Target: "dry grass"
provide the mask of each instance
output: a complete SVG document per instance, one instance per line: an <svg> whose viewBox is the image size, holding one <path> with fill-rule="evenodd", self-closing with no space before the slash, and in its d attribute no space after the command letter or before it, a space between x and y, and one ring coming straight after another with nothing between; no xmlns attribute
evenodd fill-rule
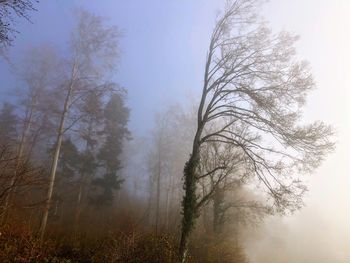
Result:
<svg viewBox="0 0 350 263"><path fill-rule="evenodd" d="M11 223L0 229L0 262L5 263L15 262L22 263L32 262L49 263L68 263L72 262L91 263L178 263L177 244L178 238L170 234L161 234L157 235L146 230L134 230L131 228L126 231L117 231L108 233L104 235L93 236L80 233L74 237L65 235L53 235L41 245L34 232L27 226L23 223ZM242 248L227 241L219 241L213 236L206 235L204 236L197 235L191 242L189 263L246 263L244 252Z"/></svg>

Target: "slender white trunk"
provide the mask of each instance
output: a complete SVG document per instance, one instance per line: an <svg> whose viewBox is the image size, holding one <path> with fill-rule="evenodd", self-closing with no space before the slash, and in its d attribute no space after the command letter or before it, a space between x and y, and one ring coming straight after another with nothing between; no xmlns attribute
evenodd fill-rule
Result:
<svg viewBox="0 0 350 263"><path fill-rule="evenodd" d="M68 112L70 99L72 94L76 75L75 68L75 63L72 72L72 76L68 91L65 99L63 111L61 117L55 146L55 150L52 162L49 179L49 185L46 198L46 205L45 205L39 232L40 240L42 241L44 237L46 228L47 222L50 206L53 190L55 179L58 161L64 133L64 124L67 113Z"/></svg>

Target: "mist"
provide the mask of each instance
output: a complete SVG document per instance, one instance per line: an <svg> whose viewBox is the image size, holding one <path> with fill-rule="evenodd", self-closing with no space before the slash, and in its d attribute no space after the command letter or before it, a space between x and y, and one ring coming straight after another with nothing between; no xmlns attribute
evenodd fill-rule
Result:
<svg viewBox="0 0 350 263"><path fill-rule="evenodd" d="M171 2L154 0L143 3L132 1L54 1L50 2L26 0L15 2L5 0L0 6L0 248L0 262L136 262L180 262L291 263L295 262L320 263L345 263L350 261L350 212L347 165L350 142L350 99L348 70L350 66L350 5L347 0L326 1L258 1L250 0Z"/></svg>

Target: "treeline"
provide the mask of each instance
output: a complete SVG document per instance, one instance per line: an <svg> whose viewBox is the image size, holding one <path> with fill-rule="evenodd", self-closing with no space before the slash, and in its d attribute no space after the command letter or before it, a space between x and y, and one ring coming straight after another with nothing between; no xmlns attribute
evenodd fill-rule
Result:
<svg viewBox="0 0 350 263"><path fill-rule="evenodd" d="M0 110L0 178L1 182L0 191L1 221L2 227L13 223L15 228L23 224L29 227L41 240L45 240L45 234L52 237L59 233L66 236L80 236L81 226L85 222L85 231L92 227L97 234L101 231L101 226L109 222L116 190L121 188L123 180L121 174L123 145L132 137L127 127L130 111L125 102L127 92L111 79L117 64L119 52L118 44L119 33L117 28L105 25L102 18L81 10L76 13L77 20L65 53L52 46L45 45L27 50L16 72L20 85L16 97L3 104ZM51 227L46 231L47 223Z"/></svg>

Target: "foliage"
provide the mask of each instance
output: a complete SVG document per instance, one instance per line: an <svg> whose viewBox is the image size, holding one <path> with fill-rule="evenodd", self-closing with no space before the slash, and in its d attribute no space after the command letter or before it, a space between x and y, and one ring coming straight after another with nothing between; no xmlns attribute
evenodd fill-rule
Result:
<svg viewBox="0 0 350 263"><path fill-rule="evenodd" d="M97 157L99 162L103 165L103 174L92 181L92 185L102 190L91 196L91 200L96 204L101 205L109 203L113 200L113 191L119 189L123 181L117 173L119 172L122 166L120 158L125 140L130 137L130 133L127 127L127 125L129 118L129 110L125 105L121 94L114 93L110 98L105 107L103 116L104 118L104 128L101 132L104 138L104 140Z"/></svg>

